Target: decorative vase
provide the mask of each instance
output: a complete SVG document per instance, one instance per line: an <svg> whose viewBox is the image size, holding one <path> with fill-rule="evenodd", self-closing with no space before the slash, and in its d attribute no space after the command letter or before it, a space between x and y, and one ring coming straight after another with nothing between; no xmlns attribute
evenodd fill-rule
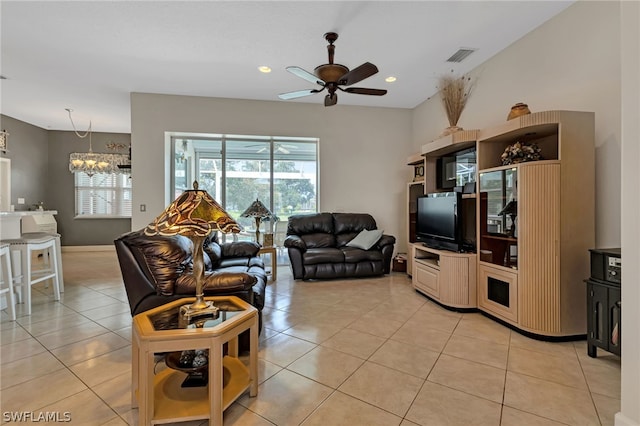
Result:
<svg viewBox="0 0 640 426"><path fill-rule="evenodd" d="M440 136L443 137L463 130L463 128L458 126L449 126L442 132Z"/></svg>
<svg viewBox="0 0 640 426"><path fill-rule="evenodd" d="M449 125L440 136L446 136L464 129L456 126L464 109L473 87L473 83L470 77L464 75L460 76L456 76L452 74L441 75L438 81L438 87Z"/></svg>
<svg viewBox="0 0 640 426"><path fill-rule="evenodd" d="M516 103L516 104L512 106L507 118L507 121L518 117L524 115L530 114L531 112L529 109L527 104L521 103Z"/></svg>

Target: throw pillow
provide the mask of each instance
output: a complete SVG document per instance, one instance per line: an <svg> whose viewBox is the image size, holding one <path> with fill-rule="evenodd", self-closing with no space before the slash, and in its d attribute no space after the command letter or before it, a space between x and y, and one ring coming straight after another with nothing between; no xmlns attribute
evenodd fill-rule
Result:
<svg viewBox="0 0 640 426"><path fill-rule="evenodd" d="M347 246L360 248L364 250L368 250L376 244L383 235L383 230L373 230L369 231L365 229L361 231L358 235L346 244Z"/></svg>

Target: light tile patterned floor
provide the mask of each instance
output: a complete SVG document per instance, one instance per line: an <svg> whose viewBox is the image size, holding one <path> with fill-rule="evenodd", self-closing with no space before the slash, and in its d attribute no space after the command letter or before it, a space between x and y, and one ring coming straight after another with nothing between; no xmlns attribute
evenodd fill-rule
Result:
<svg viewBox="0 0 640 426"><path fill-rule="evenodd" d="M287 266L279 267L277 283L269 283L259 355L259 397L243 396L224 413L225 425L493 425L611 425L620 405L620 359L601 350L597 359L587 357L586 342L552 343L531 340L477 313L460 314L443 309L414 291L405 274L395 273L381 278L310 282L294 282ZM69 412L73 425L137 425L137 410L130 407L131 360L130 356L131 320L115 254L111 252L64 252L65 292L59 302L53 301L44 286L35 286L33 315L25 317L23 305L18 305L18 322L9 321L6 311L2 311L0 357L0 386L3 423L7 423L4 412ZM199 421L179 424L190 426L207 424Z"/></svg>

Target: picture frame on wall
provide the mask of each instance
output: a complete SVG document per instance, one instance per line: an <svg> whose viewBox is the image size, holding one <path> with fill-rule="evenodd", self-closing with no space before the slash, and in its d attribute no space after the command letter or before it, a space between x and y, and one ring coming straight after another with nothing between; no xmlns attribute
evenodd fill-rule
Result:
<svg viewBox="0 0 640 426"><path fill-rule="evenodd" d="M415 165L414 168L414 177L413 181L419 181L424 179L424 165L422 164L418 165Z"/></svg>
<svg viewBox="0 0 640 426"><path fill-rule="evenodd" d="M0 152L1 150L4 154L7 150L7 145L9 133L4 130L3 130L1 131L0 132Z"/></svg>

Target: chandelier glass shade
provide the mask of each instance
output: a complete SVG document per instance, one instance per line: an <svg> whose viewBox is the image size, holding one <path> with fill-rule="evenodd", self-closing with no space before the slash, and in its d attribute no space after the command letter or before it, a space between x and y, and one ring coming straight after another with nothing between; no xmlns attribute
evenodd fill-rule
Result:
<svg viewBox="0 0 640 426"><path fill-rule="evenodd" d="M69 171L73 173L79 172L83 172L90 176L99 173L125 173L131 170L129 169L117 167L123 165L129 165L129 160L128 155L124 154L100 153L95 153L90 150L90 152L78 153L70 153Z"/></svg>
<svg viewBox="0 0 640 426"><path fill-rule="evenodd" d="M88 136L89 140L89 152L75 152L70 154L69 163L69 171L73 173L85 172L90 177L99 173L126 173L130 172L130 168L118 167L130 164L130 159L128 155L115 153L94 153L92 149L92 143L91 139L92 131L92 126L90 121L88 130L82 134L78 132L71 116L71 109L66 108L75 133L81 139Z"/></svg>

